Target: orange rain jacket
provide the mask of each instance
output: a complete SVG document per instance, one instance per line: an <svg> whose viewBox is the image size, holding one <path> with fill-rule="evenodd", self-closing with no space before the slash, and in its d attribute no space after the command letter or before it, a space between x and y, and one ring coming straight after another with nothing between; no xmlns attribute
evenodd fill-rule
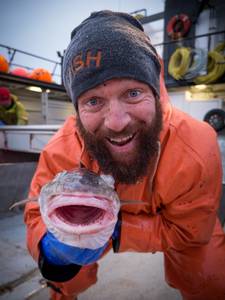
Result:
<svg viewBox="0 0 225 300"><path fill-rule="evenodd" d="M122 231L119 251L155 252L164 251L166 280L172 286L181 290L184 299L221 299L225 299L225 239L223 231L217 217L222 182L220 154L216 139L216 132L207 124L196 120L171 106L168 100L168 95L161 77L161 99L163 110L163 129L160 136L161 152L154 178L150 174L134 185L117 184L116 189L121 200L137 200L147 205L123 205L121 209L122 213ZM85 149L81 138L75 127L75 116L70 116L44 149L41 154L37 169L32 181L29 196L33 197L38 195L42 186L48 182L59 172L63 170L71 170L79 166L80 162L89 169L99 173L100 171L97 162L91 159ZM30 201L25 207L25 222L27 226L27 242L29 250L34 259L38 261L39 251L38 244L45 232L46 228L40 215L38 203ZM80 292L79 288L73 290L69 281L70 286L66 291L66 283L61 286L67 295Z"/></svg>

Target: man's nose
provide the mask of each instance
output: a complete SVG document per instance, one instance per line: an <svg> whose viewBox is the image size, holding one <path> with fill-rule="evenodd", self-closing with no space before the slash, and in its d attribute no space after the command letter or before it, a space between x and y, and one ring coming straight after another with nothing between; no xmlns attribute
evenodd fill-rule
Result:
<svg viewBox="0 0 225 300"><path fill-rule="evenodd" d="M126 108L124 104L118 101L112 101L114 102L110 103L107 111L105 115L104 122L105 127L112 130L112 131L119 132L126 128L126 127L129 123L131 119L130 115Z"/></svg>

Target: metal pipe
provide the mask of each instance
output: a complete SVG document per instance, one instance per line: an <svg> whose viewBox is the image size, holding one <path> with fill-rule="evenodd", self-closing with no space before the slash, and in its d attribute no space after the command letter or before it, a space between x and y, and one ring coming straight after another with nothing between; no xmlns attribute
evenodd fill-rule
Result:
<svg viewBox="0 0 225 300"><path fill-rule="evenodd" d="M221 30L223 31L220 31L209 33L199 35L191 37L184 38L177 40L173 40L168 42L158 43L160 44L155 44L153 45L154 47L159 46L172 44L181 42L194 39L210 36L214 35L221 34L225 33L225 30Z"/></svg>
<svg viewBox="0 0 225 300"><path fill-rule="evenodd" d="M24 54L37 58L50 62L57 64L61 64L59 62L49 59L46 58L38 55L32 54L31 53L16 49L2 44L0 44L0 47L7 48L5 49L11 50Z"/></svg>

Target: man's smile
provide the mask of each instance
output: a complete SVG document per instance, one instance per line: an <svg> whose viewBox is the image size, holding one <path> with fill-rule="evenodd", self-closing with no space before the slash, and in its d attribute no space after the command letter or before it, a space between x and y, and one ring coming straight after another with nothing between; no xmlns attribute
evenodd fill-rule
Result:
<svg viewBox="0 0 225 300"><path fill-rule="evenodd" d="M111 138L107 138L105 139L106 143L105 144L114 159L118 161L122 161L124 162L129 160L134 157L137 151L137 139L138 135L137 132L135 133L124 136L117 137Z"/></svg>
<svg viewBox="0 0 225 300"><path fill-rule="evenodd" d="M127 144L133 140L133 138L134 138L136 134L134 133L135 134L130 134L126 136L120 137L109 138L109 137L106 138L108 142L112 144L112 145L119 146L123 146Z"/></svg>

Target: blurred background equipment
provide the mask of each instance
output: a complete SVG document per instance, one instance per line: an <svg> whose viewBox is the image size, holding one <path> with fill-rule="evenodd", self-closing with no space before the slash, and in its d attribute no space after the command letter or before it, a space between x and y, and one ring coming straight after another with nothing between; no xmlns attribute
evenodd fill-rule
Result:
<svg viewBox="0 0 225 300"><path fill-rule="evenodd" d="M217 45L213 51L208 52L207 75L197 76L194 81L196 84L204 84L211 83L215 82L222 77L225 72L225 57L223 53L225 43L220 43L222 44Z"/></svg>
<svg viewBox="0 0 225 300"><path fill-rule="evenodd" d="M28 122L28 115L23 104L21 103L16 95L11 94L8 88L4 87L0 87L0 117L1 125L26 125Z"/></svg>
<svg viewBox="0 0 225 300"><path fill-rule="evenodd" d="M168 71L171 76L177 80L184 78L184 76L187 72L191 63L191 49L186 47L180 47L182 48L177 48L170 58L168 67Z"/></svg>
<svg viewBox="0 0 225 300"><path fill-rule="evenodd" d="M11 47L7 45L0 44L0 54L3 58L3 61L8 63L7 73L18 76L23 77L26 73L30 73L37 69L42 69L50 73L44 77L45 82L54 82L58 84L58 85L62 85L61 71L63 56L60 51L56 51L58 57L60 58L59 61L54 60L35 54L22 50ZM39 80L38 78L33 80ZM50 77L52 78L50 81Z"/></svg>
<svg viewBox="0 0 225 300"><path fill-rule="evenodd" d="M28 125L42 126L49 124L55 125L63 123L68 115L74 113L74 108L62 84L61 71L63 56L58 50L57 54L60 60L56 61L34 54L21 50L0 44L0 53L4 53L4 57L7 57L9 67L9 71L6 73L0 72L0 86L4 86L8 88L11 94L16 95L19 99L20 103L24 106L29 116ZM31 134L31 139L29 139L29 143L26 142L16 143L15 137L12 141L14 146L21 149L22 145L27 149L33 141ZM12 144L8 141L8 148ZM17 140L22 142L22 138ZM20 62L22 58L24 62ZM17 135L19 135L19 131L17 131ZM24 133L22 137L25 137ZM45 144L48 141L44 141Z"/></svg>
<svg viewBox="0 0 225 300"><path fill-rule="evenodd" d="M191 63L187 71L184 75L184 79L187 80L191 80L199 75L201 75L206 74L207 60L207 53L204 49L198 48L194 48L196 49L191 49Z"/></svg>
<svg viewBox="0 0 225 300"><path fill-rule="evenodd" d="M216 131L218 132L224 129L225 129L225 111L221 109L213 109L209 111L208 111L204 117L204 121L205 121L211 125L215 130Z"/></svg>
<svg viewBox="0 0 225 300"><path fill-rule="evenodd" d="M9 64L7 60L4 55L0 55L0 72L2 72L7 73L9 69Z"/></svg>
<svg viewBox="0 0 225 300"><path fill-rule="evenodd" d="M137 11L130 12L130 16L131 15L134 17L139 20L147 16L147 10L143 8L144 9L135 10Z"/></svg>
<svg viewBox="0 0 225 300"><path fill-rule="evenodd" d="M191 82L192 81L198 84L205 83L209 83L214 81L223 75L223 66L209 62L210 53L208 54L204 49L198 48L193 49L186 47L181 47L176 49L174 53L171 55L168 66L168 72L174 79L178 80L182 80ZM210 64L211 67L207 69Z"/></svg>
<svg viewBox="0 0 225 300"><path fill-rule="evenodd" d="M164 30L163 55L165 66L165 76L167 87L189 86L191 84L196 84L219 83L225 81L224 71L224 57L225 27L224 21L225 17L225 2L222 0L194 0L190 1L174 0L165 0L164 23L165 21ZM183 54L181 55L180 49L186 48L191 49L191 62L185 74L183 68L183 73L177 75L173 68L181 67L179 60L183 59ZM176 64L173 62L176 57ZM204 51L202 54L198 51Z"/></svg>
<svg viewBox="0 0 225 300"><path fill-rule="evenodd" d="M33 70L30 75L30 78L36 80L47 82L51 83L52 81L52 77L51 73L47 70L43 68L37 68Z"/></svg>
<svg viewBox="0 0 225 300"><path fill-rule="evenodd" d="M167 33L168 35L171 39L176 40L183 37L187 34L190 29L191 25L191 21L187 14L179 14L174 16L168 21L167 28L166 27Z"/></svg>
<svg viewBox="0 0 225 300"><path fill-rule="evenodd" d="M30 76L30 74L28 70L24 68L20 67L17 67L15 68L11 70L10 69L10 74L12 74L18 76L25 77L29 78Z"/></svg>

